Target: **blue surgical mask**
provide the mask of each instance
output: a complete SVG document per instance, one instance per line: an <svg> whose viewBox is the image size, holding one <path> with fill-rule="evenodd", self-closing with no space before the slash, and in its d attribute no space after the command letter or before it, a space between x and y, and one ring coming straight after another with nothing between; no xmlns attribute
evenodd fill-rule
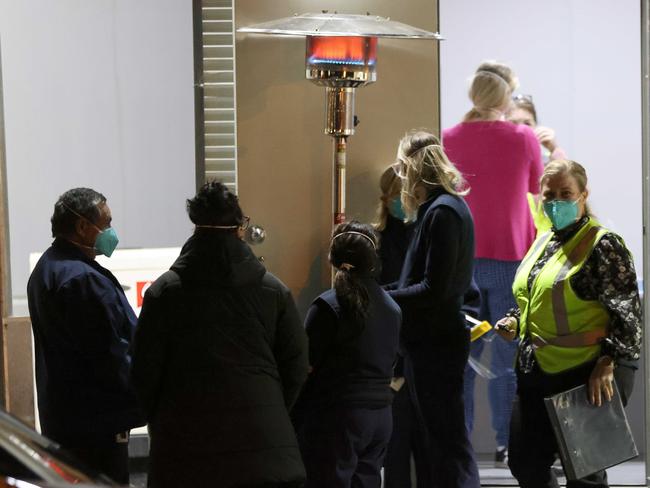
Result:
<svg viewBox="0 0 650 488"><path fill-rule="evenodd" d="M396 197L391 200L388 207L389 213L394 217L400 220L405 220L406 216L404 211L400 197Z"/></svg>
<svg viewBox="0 0 650 488"><path fill-rule="evenodd" d="M94 247L98 254L106 255L106 257L110 257L116 248L119 241L116 231L112 227L108 227L99 233L95 241Z"/></svg>
<svg viewBox="0 0 650 488"><path fill-rule="evenodd" d="M573 201L571 200L553 200L543 204L544 210L546 214L549 218L555 230L561 230L567 227L576 221L578 216L578 206L577 204L578 200Z"/></svg>

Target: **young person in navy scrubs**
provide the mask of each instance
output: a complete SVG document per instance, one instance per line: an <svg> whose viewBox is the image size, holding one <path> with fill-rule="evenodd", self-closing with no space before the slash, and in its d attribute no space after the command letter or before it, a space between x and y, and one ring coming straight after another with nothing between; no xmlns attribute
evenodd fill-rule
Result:
<svg viewBox="0 0 650 488"><path fill-rule="evenodd" d="M301 451L307 474L306 488L320 487L325 488L344 487L379 488L381 484L380 472L392 429L391 403L393 396L390 385L398 349L401 318L399 307L378 284L375 276L379 268L377 237L371 226L354 222L337 225L333 233L329 258L336 271L334 287L316 298L308 312L305 323L308 336L311 371L296 408L295 416L300 418L299 435Z"/></svg>

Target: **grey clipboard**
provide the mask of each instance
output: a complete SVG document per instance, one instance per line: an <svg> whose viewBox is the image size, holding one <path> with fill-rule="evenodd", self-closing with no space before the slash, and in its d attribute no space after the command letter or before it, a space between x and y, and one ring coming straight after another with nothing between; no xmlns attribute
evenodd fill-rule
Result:
<svg viewBox="0 0 650 488"><path fill-rule="evenodd" d="M590 404L588 398L588 387L584 385L553 396L544 400L557 441L567 479L576 480L639 456L638 451L631 432L616 384L614 381L614 396L610 402L606 401L599 407Z"/></svg>

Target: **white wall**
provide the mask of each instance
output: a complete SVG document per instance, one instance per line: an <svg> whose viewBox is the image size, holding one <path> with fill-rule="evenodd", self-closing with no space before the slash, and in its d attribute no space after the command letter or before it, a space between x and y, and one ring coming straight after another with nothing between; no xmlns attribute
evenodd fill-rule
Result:
<svg viewBox="0 0 650 488"><path fill-rule="evenodd" d="M641 100L640 69L640 4L639 0L440 0L440 31L448 39L441 44L441 94L442 128L458 123L470 106L467 91L469 78L483 59L495 59L506 62L514 68L520 79L520 92L533 95L540 123L552 127L557 131L558 141L568 154L586 167L590 181L591 194L590 202L598 218L608 227L622 235L634 255L638 277L642 274ZM491 452L494 448L494 437L489 425L489 414L484 381L479 381L476 389L477 417L473 441L478 452ZM640 373L636 379L636 389L627 412L638 442L643 443L643 379Z"/></svg>
<svg viewBox="0 0 650 488"><path fill-rule="evenodd" d="M540 124L552 127L557 131L558 141L570 157L583 164L589 173L593 210L605 225L621 234L633 253L639 276L642 263L640 31L640 2L636 0L504 0L483 1L472 0L440 0L441 33L448 38L441 45L441 72L442 126L448 127L458 122L471 105L467 96L468 79L483 59L495 59L506 62L514 68L520 79L520 93L533 94Z"/></svg>
<svg viewBox="0 0 650 488"><path fill-rule="evenodd" d="M23 300L28 274L28 254L46 248L50 242L49 220L55 201L62 192L77 186L90 186L106 195L121 242L119 247L156 247L180 245L191 229L184 210L184 199L194 193L194 140L192 3L181 0L0 0L0 34L4 95L13 296L17 299L14 314L24 313Z"/></svg>

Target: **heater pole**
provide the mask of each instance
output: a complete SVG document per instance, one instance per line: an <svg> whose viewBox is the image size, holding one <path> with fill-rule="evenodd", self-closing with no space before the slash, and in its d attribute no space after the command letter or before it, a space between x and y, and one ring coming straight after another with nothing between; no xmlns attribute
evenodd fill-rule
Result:
<svg viewBox="0 0 650 488"><path fill-rule="evenodd" d="M346 164L347 142L347 136L336 136L333 138L334 144L333 193L333 213L334 217L333 222L335 226L345 221L346 217Z"/></svg>
<svg viewBox="0 0 650 488"><path fill-rule="evenodd" d="M326 90L326 110L325 133L333 137L333 184L332 188L333 194L333 224L337 225L345 221L346 205L346 170L347 148L347 137L354 134L354 111L355 91L354 87L328 86Z"/></svg>

